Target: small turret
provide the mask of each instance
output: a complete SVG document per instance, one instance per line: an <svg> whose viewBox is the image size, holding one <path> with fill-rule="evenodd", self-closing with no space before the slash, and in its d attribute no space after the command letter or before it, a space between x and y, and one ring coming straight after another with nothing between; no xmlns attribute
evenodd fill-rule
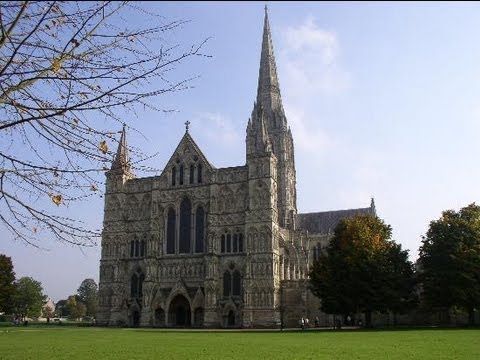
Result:
<svg viewBox="0 0 480 360"><path fill-rule="evenodd" d="M375 203L373 195L371 199L370 209L372 214L375 215L376 215L376 210Z"/></svg>

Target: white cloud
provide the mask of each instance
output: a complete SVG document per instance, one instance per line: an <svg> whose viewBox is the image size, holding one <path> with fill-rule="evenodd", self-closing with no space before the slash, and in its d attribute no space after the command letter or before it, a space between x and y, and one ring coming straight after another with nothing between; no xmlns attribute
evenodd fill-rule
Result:
<svg viewBox="0 0 480 360"><path fill-rule="evenodd" d="M278 62L281 85L287 116L292 128L296 148L307 157L314 153L316 157L330 154L335 147L336 142L322 127L322 120L325 115L319 100L327 95L336 95L350 88L350 76L340 63L340 44L335 33L320 28L312 17L308 17L301 23L280 30L281 40Z"/></svg>
<svg viewBox="0 0 480 360"><path fill-rule="evenodd" d="M326 149L334 143L325 132L318 128L311 128L306 123L306 115L304 110L299 110L292 106L291 106L286 109L288 120L291 125L295 148L303 150L310 153L314 153L318 155L324 154Z"/></svg>
<svg viewBox="0 0 480 360"><path fill-rule="evenodd" d="M309 17L305 21L304 23L297 27L288 27L285 34L286 41L286 45L290 48L292 52L308 52L315 53L325 66L334 62L338 55L339 47L338 42L334 33L318 28L313 18Z"/></svg>
<svg viewBox="0 0 480 360"><path fill-rule="evenodd" d="M283 50L280 54L280 63L284 68L282 72L285 86L283 86L288 97L299 98L309 98L323 94L332 95L340 93L350 87L350 75L340 64L340 45L335 33L319 28L313 18L309 17L301 24L297 26L290 26L283 31Z"/></svg>
<svg viewBox="0 0 480 360"><path fill-rule="evenodd" d="M195 114L192 118L192 123L195 127L195 131L191 130L195 140L204 153L211 164L217 167L223 167L243 165L245 163L235 163L234 159L241 159L245 157L245 131L241 123L217 112L204 112Z"/></svg>
<svg viewBox="0 0 480 360"><path fill-rule="evenodd" d="M215 144L221 143L222 145L227 144L238 143L242 141L242 137L238 128L236 128L233 121L220 113L205 112L194 115L194 122L199 129L195 132L204 136Z"/></svg>

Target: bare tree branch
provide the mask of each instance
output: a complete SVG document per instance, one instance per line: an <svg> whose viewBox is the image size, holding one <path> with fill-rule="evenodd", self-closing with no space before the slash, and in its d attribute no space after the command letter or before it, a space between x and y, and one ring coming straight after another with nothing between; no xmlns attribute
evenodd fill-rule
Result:
<svg viewBox="0 0 480 360"><path fill-rule="evenodd" d="M158 108L152 100L157 96L188 89L195 76L176 80L173 70L190 58L201 56L205 41L184 50L178 45L165 43L164 36L187 23L180 20L167 22L160 16L146 12L138 3L101 1L93 2L16 1L0 3L0 223L15 237L37 247L39 239L47 234L58 241L87 246L94 244L101 232L83 226L79 220L57 215L61 209L93 196L102 196L103 172L109 168L117 146L119 125L129 120L125 118L126 111L136 113L138 107L162 111L171 110ZM135 12L151 19L144 28L129 27L122 17L124 13L131 17ZM147 157L138 150L130 149L140 159L132 164L137 165Z"/></svg>

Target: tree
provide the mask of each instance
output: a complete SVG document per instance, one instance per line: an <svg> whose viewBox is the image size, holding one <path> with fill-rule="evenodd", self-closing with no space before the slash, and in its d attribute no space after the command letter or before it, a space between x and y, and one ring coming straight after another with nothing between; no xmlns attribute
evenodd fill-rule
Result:
<svg viewBox="0 0 480 360"><path fill-rule="evenodd" d="M421 272L420 276L423 289L423 296L427 304L432 307L449 312L452 307L460 307L469 313L469 323L473 325L475 320L474 313L480 306L480 206L473 203L457 211L451 210L444 211L439 219L431 222L428 230L422 241L419 260L421 267Z"/></svg>
<svg viewBox="0 0 480 360"><path fill-rule="evenodd" d="M13 309L13 299L15 292L15 274L13 269L13 265L10 257L0 254L0 312L11 313Z"/></svg>
<svg viewBox="0 0 480 360"><path fill-rule="evenodd" d="M61 299L63 300L60 300L56 303L55 308L56 316L59 317L69 317L70 315L69 309L67 305L67 300L65 299Z"/></svg>
<svg viewBox="0 0 480 360"><path fill-rule="evenodd" d="M80 245L92 245L99 236L99 231L90 229L77 220L65 217L63 208L98 193L99 185L104 178L97 176L109 167L118 141L116 133L122 123L141 109L168 111L157 106L159 96L185 89L189 86L189 79L176 79L171 71L188 58L199 55L203 43L183 50L178 46L165 43L166 33L182 26L186 22L180 21L165 22L164 18L143 10L138 3L102 1L95 2L15 1L0 3L0 202L0 222L15 237L37 246L35 242L49 233L57 240ZM142 16L142 27L134 28L130 25L135 14Z"/></svg>
<svg viewBox="0 0 480 360"><path fill-rule="evenodd" d="M399 312L405 310L413 295L413 265L407 259L408 253L391 240L391 227L375 216L360 215L353 218L341 220L335 229L334 236L325 252L321 254L319 260L314 262L310 272L310 287L313 293L321 299L322 310L327 313L341 314L346 315L364 312L367 327L371 325L371 313L375 311L388 311Z"/></svg>
<svg viewBox="0 0 480 360"><path fill-rule="evenodd" d="M388 247L384 258L385 262L383 265L384 269L385 283L389 285L386 287L385 300L389 310L394 314L394 323L396 326L397 318L397 314L403 314L416 307L418 303L418 298L416 290L417 282L417 278L413 263L408 258L408 250L402 250L401 245L391 242L389 247Z"/></svg>
<svg viewBox="0 0 480 360"><path fill-rule="evenodd" d="M79 299L77 295L72 295L68 297L66 305L70 314L70 317L76 320L86 315L86 307Z"/></svg>
<svg viewBox="0 0 480 360"><path fill-rule="evenodd" d="M95 316L96 314L98 298L98 287L96 283L93 279L84 279L81 284L77 291L78 298L86 307L86 315L91 316Z"/></svg>
<svg viewBox="0 0 480 360"><path fill-rule="evenodd" d="M42 307L47 297L43 293L43 289L41 283L30 277L21 277L16 284L16 292L14 298L14 305L17 313L21 318L30 317L37 317L41 315Z"/></svg>

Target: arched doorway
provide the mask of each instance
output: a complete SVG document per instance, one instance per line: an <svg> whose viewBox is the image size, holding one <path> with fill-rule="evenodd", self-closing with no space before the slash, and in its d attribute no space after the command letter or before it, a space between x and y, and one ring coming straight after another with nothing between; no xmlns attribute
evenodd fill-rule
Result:
<svg viewBox="0 0 480 360"><path fill-rule="evenodd" d="M234 310L230 310L228 314L227 323L229 327L231 327L235 326L235 315L233 311Z"/></svg>
<svg viewBox="0 0 480 360"><path fill-rule="evenodd" d="M134 327L138 327L140 324L140 312L136 310L135 310L132 315L132 326Z"/></svg>
<svg viewBox="0 0 480 360"><path fill-rule="evenodd" d="M190 305L187 299L182 295L178 295L170 302L169 313L169 322L171 326L177 326L182 327L191 326L191 314Z"/></svg>
<svg viewBox="0 0 480 360"><path fill-rule="evenodd" d="M165 325L165 313L163 309L161 308L157 308L155 311L155 326L160 327L164 327Z"/></svg>

